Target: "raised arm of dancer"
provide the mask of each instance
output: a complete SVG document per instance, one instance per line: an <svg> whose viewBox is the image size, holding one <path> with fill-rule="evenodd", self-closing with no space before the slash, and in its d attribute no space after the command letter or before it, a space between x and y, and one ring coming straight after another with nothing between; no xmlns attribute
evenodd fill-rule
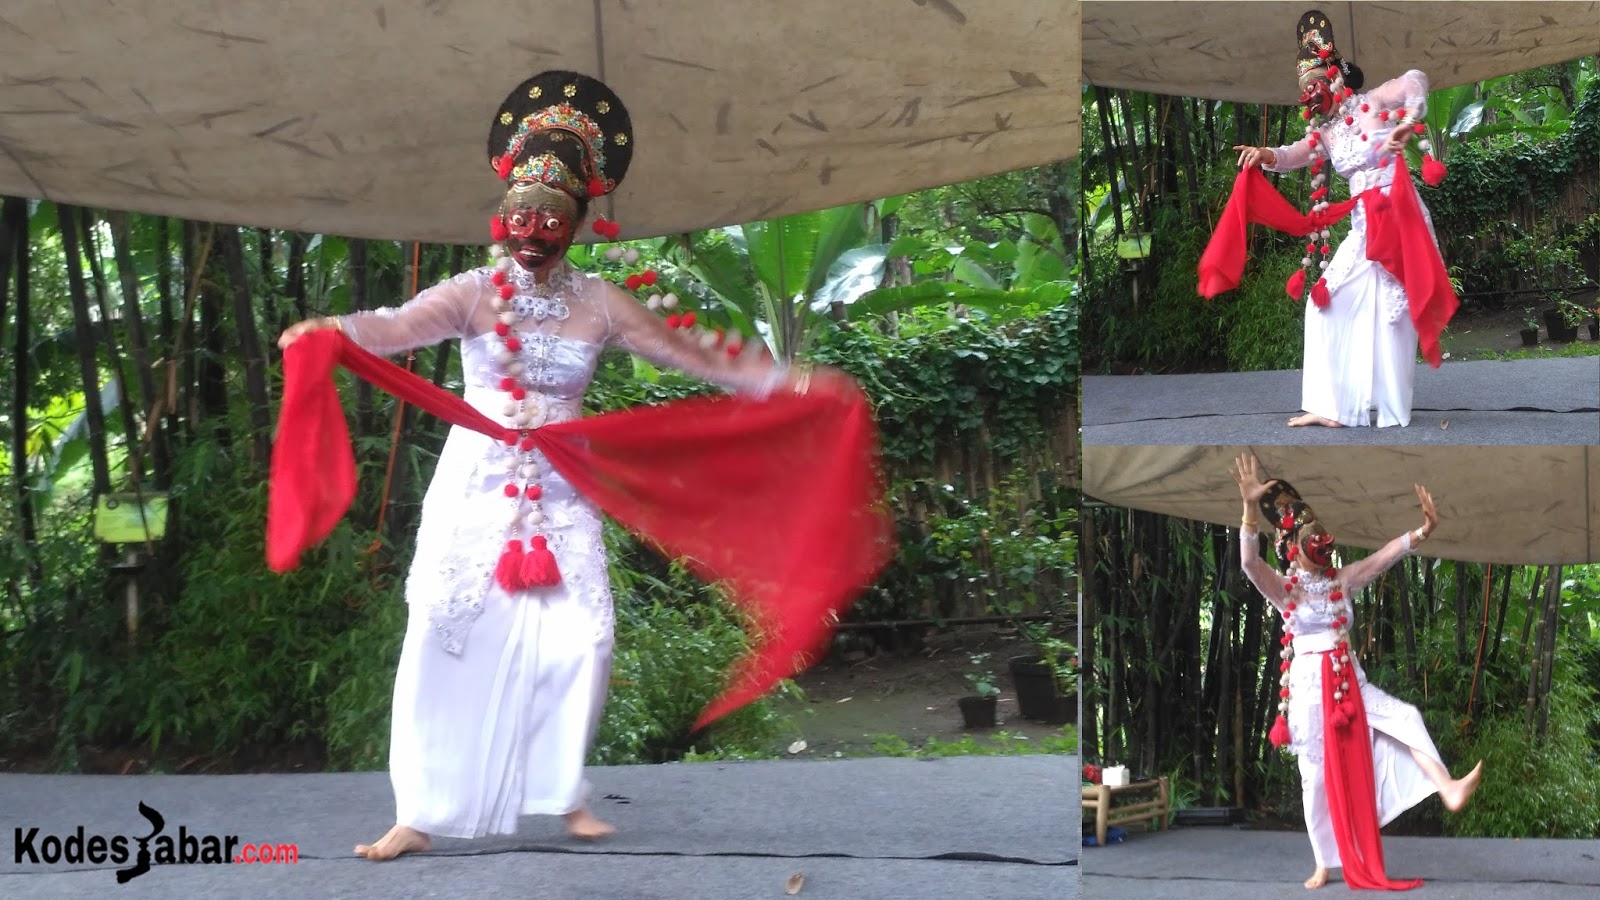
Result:
<svg viewBox="0 0 1600 900"><path fill-rule="evenodd" d="M470 321L483 292L482 280L475 272L466 272L425 290L409 301L399 306L303 321L285 330L279 340L279 348L285 348L301 334L321 328L340 328L357 345L374 354L385 356L439 343L447 339L468 337Z"/></svg>
<svg viewBox="0 0 1600 900"><path fill-rule="evenodd" d="M1419 121L1426 115L1426 101L1429 88L1428 76L1420 70L1413 69L1380 85L1367 93L1365 99L1374 111L1396 111L1402 109L1415 120Z"/></svg>
<svg viewBox="0 0 1600 900"><path fill-rule="evenodd" d="M1258 503L1272 482L1260 482L1258 462L1252 454L1241 454L1231 472L1240 489L1243 506L1240 535L1241 566L1246 576L1261 594L1278 609L1283 609L1287 601L1287 592L1283 589L1282 579L1260 557L1258 533Z"/></svg>
<svg viewBox="0 0 1600 900"><path fill-rule="evenodd" d="M671 368L736 393L762 397L781 387L802 389L836 377L821 370L813 375L796 371L771 357L759 341L749 341L737 356L715 347L704 347L686 333L672 329L660 318L612 284L606 282L601 285L605 312L609 326L606 343L662 367Z"/></svg>
<svg viewBox="0 0 1600 900"><path fill-rule="evenodd" d="M1438 523L1438 516L1431 496L1424 487L1417 485L1416 489L1424 516L1424 525L1395 538L1374 554L1343 567L1341 577L1346 592L1352 595L1415 550L1416 545L1427 538Z"/></svg>

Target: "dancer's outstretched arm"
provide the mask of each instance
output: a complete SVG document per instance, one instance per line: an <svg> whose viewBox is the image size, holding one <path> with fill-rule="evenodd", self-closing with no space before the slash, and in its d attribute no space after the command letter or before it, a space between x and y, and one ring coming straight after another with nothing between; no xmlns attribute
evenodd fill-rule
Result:
<svg viewBox="0 0 1600 900"><path fill-rule="evenodd" d="M457 338L470 337L469 326L474 312L484 293L483 280L474 272L465 272L427 289L400 306L359 312L337 317L324 317L296 323L284 331L279 340L279 348L286 348L301 334L321 328L341 328L356 345L374 354L387 356Z"/></svg>
<svg viewBox="0 0 1600 900"><path fill-rule="evenodd" d="M848 378L831 370L801 371L774 359L758 339L748 341L739 353L731 355L724 349L704 347L690 335L667 326L663 320L610 282L601 284L605 311L609 326L606 342L658 366L674 369L730 391L761 397L783 387L796 390L813 389Z"/></svg>
<svg viewBox="0 0 1600 900"><path fill-rule="evenodd" d="M1438 516L1432 497L1422 485L1415 485L1424 516L1424 525L1392 540L1377 552L1368 557L1345 566L1340 572L1346 594L1352 594L1368 584L1415 549L1416 545L1427 538L1438 524Z"/></svg>
<svg viewBox="0 0 1600 900"><path fill-rule="evenodd" d="M1239 487L1243 504L1240 537L1241 566L1248 579L1265 598L1277 608L1283 609L1287 601L1287 593L1283 587L1281 578L1260 558L1257 522L1259 501L1273 482L1260 482L1258 462L1252 454L1241 454L1231 472Z"/></svg>

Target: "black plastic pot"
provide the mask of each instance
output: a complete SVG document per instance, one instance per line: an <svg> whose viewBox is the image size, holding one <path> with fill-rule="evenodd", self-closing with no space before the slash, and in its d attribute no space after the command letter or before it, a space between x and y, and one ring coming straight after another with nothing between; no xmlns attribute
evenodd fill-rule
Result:
<svg viewBox="0 0 1600 900"><path fill-rule="evenodd" d="M1536 346L1539 342L1539 328L1523 328L1520 332L1522 345L1527 347Z"/></svg>
<svg viewBox="0 0 1600 900"><path fill-rule="evenodd" d="M984 697L971 696L961 698L958 702L966 729L984 729L996 727L997 698L993 696Z"/></svg>
<svg viewBox="0 0 1600 900"><path fill-rule="evenodd" d="M1543 316L1550 339L1554 342L1560 342L1569 343L1577 339L1578 334L1576 326L1568 323L1558 308L1550 308L1543 311Z"/></svg>
<svg viewBox="0 0 1600 900"><path fill-rule="evenodd" d="M1591 340L1600 340L1600 322L1594 321L1588 322L1588 330Z"/></svg>
<svg viewBox="0 0 1600 900"><path fill-rule="evenodd" d="M1023 718L1051 724L1068 724L1076 719L1076 697L1059 693L1054 671L1037 656L1017 656L1009 661L1010 672L1017 695L1018 711Z"/></svg>

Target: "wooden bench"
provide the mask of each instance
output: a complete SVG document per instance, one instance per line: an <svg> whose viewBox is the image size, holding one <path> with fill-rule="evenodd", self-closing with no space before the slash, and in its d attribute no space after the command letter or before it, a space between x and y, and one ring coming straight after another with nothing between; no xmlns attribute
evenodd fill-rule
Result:
<svg viewBox="0 0 1600 900"><path fill-rule="evenodd" d="M1106 847L1108 827L1149 819L1153 831L1166 829L1169 813L1169 782L1167 776L1156 779L1135 782L1125 786L1085 785L1082 791L1082 805L1085 810L1094 810L1097 846ZM1152 799L1138 799L1134 802L1127 802L1153 790L1156 796Z"/></svg>

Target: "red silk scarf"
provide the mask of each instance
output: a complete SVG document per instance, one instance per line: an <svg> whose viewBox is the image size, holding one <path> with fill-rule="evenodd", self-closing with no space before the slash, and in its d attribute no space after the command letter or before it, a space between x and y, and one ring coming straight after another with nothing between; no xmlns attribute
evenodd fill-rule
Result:
<svg viewBox="0 0 1600 900"><path fill-rule="evenodd" d="M554 469L611 517L684 564L701 580L722 584L751 622L752 650L735 664L724 692L702 712L697 729L748 704L815 661L843 613L886 566L894 550L892 521L886 506L875 420L860 391L781 393L761 401L726 396L704 397L588 417L538 428L531 435ZM268 564L276 573L295 569L304 551L328 537L356 495L355 462L333 372L336 365L453 425L502 440L515 434L483 415L460 397L362 349L337 330L323 329L304 334L285 351L285 390L272 454L266 544Z"/></svg>
<svg viewBox="0 0 1600 900"><path fill-rule="evenodd" d="M1333 653L1322 653L1322 708L1324 719L1325 782L1334 834L1339 850L1344 880L1352 890L1409 890L1423 885L1421 879L1393 880L1387 877L1376 805L1376 789L1369 724L1353 668L1349 669L1353 690L1345 693L1341 710L1333 695L1336 684L1342 680L1332 669Z"/></svg>
<svg viewBox="0 0 1600 900"><path fill-rule="evenodd" d="M1442 358L1438 337L1459 306L1444 263L1430 233L1404 155L1396 153L1394 182L1387 198L1377 186L1319 212L1303 213L1282 196L1256 166L1241 170L1197 270L1199 295L1208 299L1238 286L1247 257L1246 224L1261 224L1292 235L1305 236L1341 220L1361 201L1367 215L1367 258L1379 264L1404 287L1413 324L1418 332L1420 349L1430 366L1439 368Z"/></svg>

